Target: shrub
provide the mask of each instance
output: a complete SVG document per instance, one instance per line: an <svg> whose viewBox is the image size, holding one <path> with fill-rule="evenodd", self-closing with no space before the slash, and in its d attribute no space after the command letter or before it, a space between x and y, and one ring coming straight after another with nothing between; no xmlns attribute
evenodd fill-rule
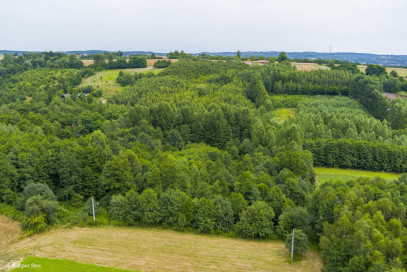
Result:
<svg viewBox="0 0 407 272"><path fill-rule="evenodd" d="M28 199L25 206L24 216L27 218L33 217L37 217L41 215L45 217L45 222L48 224L52 224L56 223L57 219L58 209L58 204L55 200L51 200L45 199L40 195L36 195Z"/></svg>
<svg viewBox="0 0 407 272"><path fill-rule="evenodd" d="M54 194L50 188L46 185L41 183L31 183L26 186L18 199L16 207L18 208L16 209L22 210L25 208L27 200L32 197L35 196L40 196L45 199L55 201L56 199L55 195Z"/></svg>
<svg viewBox="0 0 407 272"><path fill-rule="evenodd" d="M24 217L22 224L23 230L24 228L28 235L30 235L38 233L42 231L46 228L45 218L43 214L38 214L40 215L29 217Z"/></svg>
<svg viewBox="0 0 407 272"><path fill-rule="evenodd" d="M165 68L171 65L171 61L169 60L159 60L155 62L153 66L156 68Z"/></svg>

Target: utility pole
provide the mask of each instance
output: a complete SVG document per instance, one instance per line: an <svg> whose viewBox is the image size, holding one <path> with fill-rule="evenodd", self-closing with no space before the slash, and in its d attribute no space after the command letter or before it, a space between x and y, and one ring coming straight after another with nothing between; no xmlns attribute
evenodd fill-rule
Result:
<svg viewBox="0 0 407 272"><path fill-rule="evenodd" d="M293 262L293 257L294 243L294 227L293 230L292 235L292 239L291 254L291 259Z"/></svg>
<svg viewBox="0 0 407 272"><path fill-rule="evenodd" d="M94 204L94 200L92 196L92 203L93 217L94 222L95 220L95 213Z"/></svg>

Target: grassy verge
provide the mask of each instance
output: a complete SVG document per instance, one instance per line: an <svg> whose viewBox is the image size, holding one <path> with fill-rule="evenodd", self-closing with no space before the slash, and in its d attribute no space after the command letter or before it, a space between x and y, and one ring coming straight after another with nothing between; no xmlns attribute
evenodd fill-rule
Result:
<svg viewBox="0 0 407 272"><path fill-rule="evenodd" d="M18 265L20 266L10 271L23 271L52 272L56 271L61 272L74 272L78 271L97 272L125 272L131 270L125 270L108 267L89 264L80 263L67 260L50 259L46 258L32 257L27 257Z"/></svg>
<svg viewBox="0 0 407 272"><path fill-rule="evenodd" d="M338 180L347 181L356 179L360 177L370 177L368 178L376 177L380 177L387 180L394 180L399 178L402 174L391 173L381 172L377 172L361 170L344 169L336 168L314 167L316 174L317 183L320 184L332 180Z"/></svg>

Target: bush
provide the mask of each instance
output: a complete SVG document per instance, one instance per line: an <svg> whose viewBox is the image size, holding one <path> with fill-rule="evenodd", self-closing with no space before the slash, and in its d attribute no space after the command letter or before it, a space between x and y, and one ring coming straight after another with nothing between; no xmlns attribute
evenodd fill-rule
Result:
<svg viewBox="0 0 407 272"><path fill-rule="evenodd" d="M18 199L16 207L20 210L24 210L26 203L28 199L34 196L40 196L45 200L57 201L56 200L56 198L54 194L50 188L46 185L41 183L31 183L26 186Z"/></svg>
<svg viewBox="0 0 407 272"><path fill-rule="evenodd" d="M297 256L301 256L306 253L309 249L309 245L307 236L306 235L303 231L299 229L295 229L294 234L294 255ZM291 253L292 239L292 233L286 235L285 244L286 248L290 250Z"/></svg>
<svg viewBox="0 0 407 272"><path fill-rule="evenodd" d="M58 209L58 205L57 201L53 200L44 199L42 196L38 195L32 197L27 200L25 207L24 216L27 218L33 217L37 217L41 215L45 217L45 222L48 224L52 224L56 223L57 219Z"/></svg>
<svg viewBox="0 0 407 272"><path fill-rule="evenodd" d="M38 233L42 231L46 228L45 218L43 214L38 214L40 215L29 217L24 217L24 219L22 223L22 228L26 231L28 235L30 235Z"/></svg>
<svg viewBox="0 0 407 272"><path fill-rule="evenodd" d="M125 86L129 85L133 85L135 82L135 78L129 73L123 73L122 70L119 74L119 75L116 80L117 83L124 87Z"/></svg>
<svg viewBox="0 0 407 272"><path fill-rule="evenodd" d="M156 68L165 68L171 65L171 61L169 60L159 60L155 62L153 66Z"/></svg>
<svg viewBox="0 0 407 272"><path fill-rule="evenodd" d="M128 67L131 68L143 68L147 67L147 59L144 57L131 56L128 63Z"/></svg>

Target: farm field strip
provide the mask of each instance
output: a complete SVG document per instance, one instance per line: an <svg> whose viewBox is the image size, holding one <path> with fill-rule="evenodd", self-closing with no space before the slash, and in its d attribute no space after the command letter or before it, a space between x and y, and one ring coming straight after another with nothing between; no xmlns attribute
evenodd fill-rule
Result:
<svg viewBox="0 0 407 272"><path fill-rule="evenodd" d="M397 72L399 76L407 77L407 69L405 68L399 68L385 67L387 72L389 73L393 70ZM366 65L359 65L357 66L362 72L366 72L365 71L367 67Z"/></svg>

